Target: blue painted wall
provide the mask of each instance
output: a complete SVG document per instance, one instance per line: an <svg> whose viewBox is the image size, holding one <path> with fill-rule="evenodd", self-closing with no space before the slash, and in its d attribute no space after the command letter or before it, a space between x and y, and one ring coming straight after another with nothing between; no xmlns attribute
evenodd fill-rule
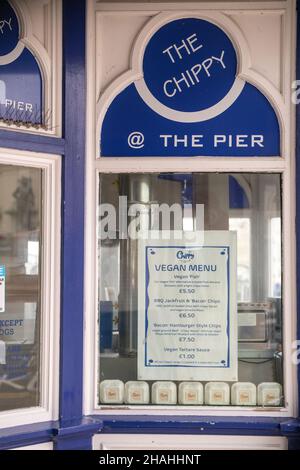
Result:
<svg viewBox="0 0 300 470"><path fill-rule="evenodd" d="M85 2L80 0L75 0L71 2L63 1L63 57L64 127L65 149L63 161L62 204L62 222L63 226L62 239L61 332L60 397L60 417L62 424L66 421L76 419L80 420L82 416L83 346L83 310L84 236L85 152L85 97L86 93L85 72Z"/></svg>

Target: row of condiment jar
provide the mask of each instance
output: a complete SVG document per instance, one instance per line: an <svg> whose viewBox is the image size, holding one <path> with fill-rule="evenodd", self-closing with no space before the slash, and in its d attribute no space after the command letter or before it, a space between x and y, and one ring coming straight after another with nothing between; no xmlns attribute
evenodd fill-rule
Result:
<svg viewBox="0 0 300 470"><path fill-rule="evenodd" d="M266 382L259 384L256 388L255 384L247 382L237 382L232 385L230 394L230 386L224 382L207 382L204 388L201 382L181 382L178 386L178 395L176 383L169 381L157 381L152 384L151 397L151 403L155 405L176 405L178 400L178 405L214 405L257 406L280 406L282 399L282 388L279 383L271 382ZM124 384L121 380L105 380L100 383L100 402L103 404L127 404L138 405L150 403L150 394L149 383L142 381L129 381Z"/></svg>

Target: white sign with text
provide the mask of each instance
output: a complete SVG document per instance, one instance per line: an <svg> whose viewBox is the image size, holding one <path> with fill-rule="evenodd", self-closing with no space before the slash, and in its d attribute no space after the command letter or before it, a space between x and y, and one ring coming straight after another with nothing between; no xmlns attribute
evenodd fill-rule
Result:
<svg viewBox="0 0 300 470"><path fill-rule="evenodd" d="M216 380L237 381L237 313L236 278L237 274L236 247L236 233L227 231L206 231L192 238L154 240L150 238L139 242L139 297L138 334L138 379L143 380Z"/></svg>

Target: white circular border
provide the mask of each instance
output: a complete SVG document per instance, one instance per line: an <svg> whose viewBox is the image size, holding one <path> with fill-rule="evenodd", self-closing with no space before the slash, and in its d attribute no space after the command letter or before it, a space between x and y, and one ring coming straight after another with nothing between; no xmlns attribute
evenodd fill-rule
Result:
<svg viewBox="0 0 300 470"><path fill-rule="evenodd" d="M172 109L163 104L152 95L143 79L134 82L137 91L143 100L153 111L170 120L179 122L190 123L201 122L206 121L215 117L227 110L236 100L240 95L243 90L245 85L245 81L238 78L236 78L229 92L216 104L209 108L193 112L183 112Z"/></svg>
<svg viewBox="0 0 300 470"><path fill-rule="evenodd" d="M213 118L219 115L229 108L236 100L240 95L245 85L245 81L237 77L236 78L230 90L218 103L208 108L197 111L188 112L175 110L162 103L152 94L143 78L134 82L137 91L145 103L154 111L163 117L173 121L188 123L202 122ZM133 57L133 61L137 60L141 69L143 64L144 54L149 41L157 31L167 24L178 19L185 18L201 19L207 21L207 19L202 16L190 15L181 15L180 18L176 17L170 22L170 15L168 15L167 21L159 24L159 26L155 31L151 30L151 36L148 40L146 45L143 43L140 53L142 53L142 64L139 57ZM236 53L237 59L237 65L241 61L236 46L231 37L229 39ZM227 38L228 34L217 24L210 19L210 22L223 31ZM140 36L137 41L138 43Z"/></svg>
<svg viewBox="0 0 300 470"><path fill-rule="evenodd" d="M25 45L21 42L22 40L22 17L20 11L19 11L15 1L11 0L12 1L8 2L10 6L14 12L15 16L16 16L19 28L19 39L15 47L12 51L7 54L0 56L0 65L5 65L9 64L13 62L20 56L24 49Z"/></svg>

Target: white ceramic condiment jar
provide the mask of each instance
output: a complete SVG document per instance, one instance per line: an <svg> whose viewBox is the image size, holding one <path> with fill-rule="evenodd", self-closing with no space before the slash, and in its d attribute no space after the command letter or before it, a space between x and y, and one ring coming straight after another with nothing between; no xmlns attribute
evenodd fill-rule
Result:
<svg viewBox="0 0 300 470"><path fill-rule="evenodd" d="M161 381L153 383L152 388L152 403L154 404L167 405L176 404L177 402L177 389L175 383L167 381Z"/></svg>
<svg viewBox="0 0 300 470"><path fill-rule="evenodd" d="M209 405L229 405L230 401L230 391L229 386L227 383L223 382L210 382L205 385L205 403Z"/></svg>
<svg viewBox="0 0 300 470"><path fill-rule="evenodd" d="M258 401L258 405L261 406L280 406L281 404L282 392L282 387L279 383L271 382L265 382L258 385L257 389Z"/></svg>
<svg viewBox="0 0 300 470"><path fill-rule="evenodd" d="M148 404L149 402L149 386L147 382L141 381L128 381L125 385L125 403L128 404Z"/></svg>
<svg viewBox="0 0 300 470"><path fill-rule="evenodd" d="M203 387L202 383L198 382L183 382L179 384L178 393L178 400L179 404L186 405L202 405L203 403Z"/></svg>
<svg viewBox="0 0 300 470"><path fill-rule="evenodd" d="M122 381L118 380L105 380L100 383L100 402L104 404L122 404L124 401L124 384Z"/></svg>
<svg viewBox="0 0 300 470"><path fill-rule="evenodd" d="M253 383L247 382L237 382L232 385L231 390L231 404L237 406L256 406L256 387Z"/></svg>

